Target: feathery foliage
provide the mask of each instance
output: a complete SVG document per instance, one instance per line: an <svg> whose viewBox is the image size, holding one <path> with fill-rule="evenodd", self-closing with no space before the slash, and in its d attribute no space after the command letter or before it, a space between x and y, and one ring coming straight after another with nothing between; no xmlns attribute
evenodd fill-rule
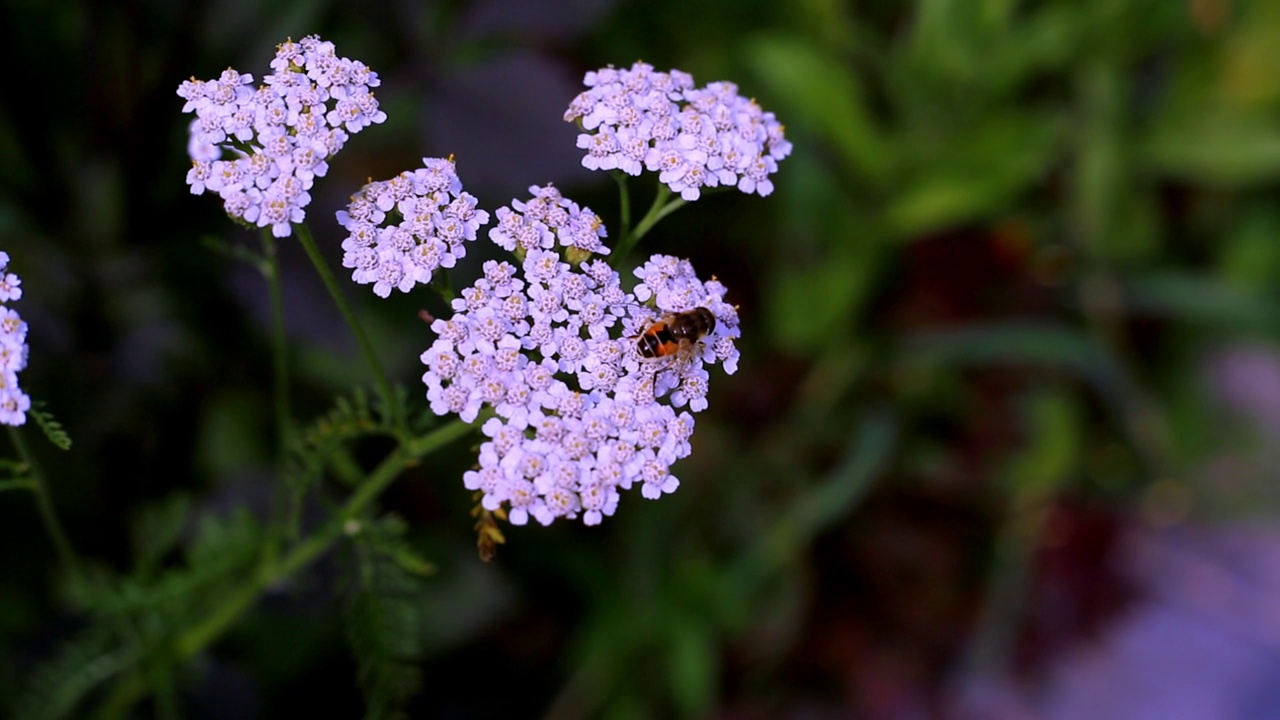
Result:
<svg viewBox="0 0 1280 720"><path fill-rule="evenodd" d="M36 490L39 486L30 476L29 466L25 462L7 459L0 459L0 491L25 489L26 490Z"/></svg>
<svg viewBox="0 0 1280 720"><path fill-rule="evenodd" d="M332 408L294 436L290 445L285 477L297 494L304 492L321 479L325 465L347 442L372 435L389 434L394 431L385 414L376 416L364 388L356 387L350 396L337 396Z"/></svg>
<svg viewBox="0 0 1280 720"><path fill-rule="evenodd" d="M386 518L368 523L353 536L354 574L353 591L348 603L347 622L348 639L358 667L358 679L366 699L366 719L403 717L402 708L421 688L421 671L416 665L422 650L423 626L420 575L430 571L431 566L410 548L404 538L405 524L397 518Z"/></svg>
<svg viewBox="0 0 1280 720"><path fill-rule="evenodd" d="M84 631L79 637L64 644L54 657L31 673L22 686L23 690L10 707L9 717L42 720L68 717L85 698L101 684L131 666L138 659L134 646L120 640L113 631L101 624Z"/></svg>
<svg viewBox="0 0 1280 720"><path fill-rule="evenodd" d="M226 517L210 517L203 522L196 537L187 551L185 565L160 571L151 579L140 573L121 581L114 592L100 596L94 608L103 614L132 616L141 613L151 618L168 618L177 628L188 619L197 617L220 600L231 580L245 574L260 558L262 535L256 519L243 509ZM157 559L174 546L159 539L155 545L146 550ZM160 527L162 522L175 522L172 516L153 521L153 527ZM174 503L175 507L161 512L178 515L181 503Z"/></svg>
<svg viewBox="0 0 1280 720"><path fill-rule="evenodd" d="M49 412L44 409L45 403L37 401L32 406L28 413L34 420L46 437L53 445L62 450L69 450L73 442L59 421Z"/></svg>

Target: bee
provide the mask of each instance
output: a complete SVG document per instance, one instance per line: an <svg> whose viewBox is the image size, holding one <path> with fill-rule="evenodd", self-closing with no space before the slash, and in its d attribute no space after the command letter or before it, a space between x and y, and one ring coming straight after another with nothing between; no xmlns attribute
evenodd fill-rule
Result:
<svg viewBox="0 0 1280 720"><path fill-rule="evenodd" d="M697 307L690 310L668 314L649 325L637 338L636 343L637 352L643 358L651 360L679 354L681 357L690 355L696 344L716 328L716 316L707 307Z"/></svg>

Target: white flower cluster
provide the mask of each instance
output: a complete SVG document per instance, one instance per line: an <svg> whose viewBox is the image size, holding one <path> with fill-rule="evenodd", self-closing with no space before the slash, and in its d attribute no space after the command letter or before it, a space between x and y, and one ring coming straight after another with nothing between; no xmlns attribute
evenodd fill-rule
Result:
<svg viewBox="0 0 1280 720"><path fill-rule="evenodd" d="M380 84L377 74L360 62L336 56L333 44L310 35L297 43L287 41L279 46L271 66L274 72L264 78L265 85L253 88L253 76L229 68L217 79L206 81L193 79L183 82L176 92L187 101L182 112L194 112L189 149L194 164L186 177L192 193L218 192L228 215L258 227L270 227L277 238L291 234L291 223L302 222L314 178L328 172L327 160L340 150L349 135L386 119L370 89ZM222 160L222 150L231 151L232 159Z"/></svg>
<svg viewBox="0 0 1280 720"><path fill-rule="evenodd" d="M533 197L527 201L513 201L511 207L500 208L497 212L497 224L489 233L490 240L506 250L554 249L561 246L574 249L585 258L587 254L607 254L611 251L600 242L608 235L602 220L588 208L581 208L574 202L562 196L556 188L549 185L545 187L531 186L529 191Z"/></svg>
<svg viewBox="0 0 1280 720"><path fill-rule="evenodd" d="M0 424L15 426L25 424L26 411L30 409L30 399L19 387L17 373L26 367L28 355L28 346L26 342L27 325L13 309L0 304ZM6 272L10 256L5 252L0 251L0 303L5 303L22 298L21 281L15 274Z"/></svg>
<svg viewBox="0 0 1280 720"><path fill-rule="evenodd" d="M353 196L347 210L337 212L337 221L350 233L341 246L344 250L343 267L354 269L353 280L361 284L374 283L373 292L384 299L395 288L408 293L417 283L428 284L437 268L450 268L465 255L464 241L474 241L480 226L489 223L489 213L477 209L477 198L463 191L452 159L423 158L424 168L404 172L391 180L369 183ZM395 213L402 222L383 225L389 213Z"/></svg>
<svg viewBox="0 0 1280 720"><path fill-rule="evenodd" d="M505 505L512 524L525 524L531 516L544 525L558 517L577 518L592 526L615 511L620 492L640 483L642 496L653 499L674 491L680 483L670 472L671 464L689 454L694 422L692 413L706 408L707 363L722 361L730 373L736 368L737 352L732 343L740 333L734 309L723 302L724 287L718 282L699 283L688 262L657 255L638 270L649 305L639 306L636 295L623 291L618 273L599 258L573 267L556 252L535 246L528 249L520 269L506 262L485 262L484 276L453 301L454 316L432 323L438 338L420 358L428 368L423 377L432 411L474 421L485 406L496 414L484 422L478 469L464 474L465 487L483 492L482 506L493 511ZM686 311L703 306L717 315L714 329L686 352L650 361L639 357L636 338L661 314Z"/></svg>
<svg viewBox="0 0 1280 720"><path fill-rule="evenodd" d="M735 186L743 192L767 196L774 188L769 176L777 171L777 163L791 153L791 144L784 138L784 129L772 112L764 112L755 101L740 96L736 84L718 81L696 89L692 76L681 71L657 72L652 66L638 61L629 69L606 68L586 73L584 84L589 88L574 99L563 117L567 121L578 121L587 132L579 135L576 146L588 152L581 163L591 170L619 169L631 175L639 175L642 169L659 173L659 179L686 201L697 200L703 187Z"/></svg>

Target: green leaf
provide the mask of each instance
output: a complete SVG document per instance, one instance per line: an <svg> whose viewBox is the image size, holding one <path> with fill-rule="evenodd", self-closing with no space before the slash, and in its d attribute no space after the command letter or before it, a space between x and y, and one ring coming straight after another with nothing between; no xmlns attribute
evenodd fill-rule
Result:
<svg viewBox="0 0 1280 720"><path fill-rule="evenodd" d="M141 612L161 620L197 617L202 609L217 604L229 578L249 572L260 560L263 536L258 522L248 510L242 508L228 516L209 516L200 523L196 538L186 552L186 566L166 569L154 578L147 577L140 558L139 574L120 582L118 586L93 593L92 600L95 609L104 614L115 615ZM159 527L166 526L165 532L174 531L179 513L185 511L180 501L172 501L173 505L163 510L153 522ZM170 542L157 537L157 546L146 551L153 554Z"/></svg>
<svg viewBox="0 0 1280 720"><path fill-rule="evenodd" d="M366 700L366 719L401 717L403 707L421 689L422 677L418 666L423 646L422 587L418 579L380 551L370 534L360 533L354 537L356 585L347 609L347 636L357 665L358 681Z"/></svg>
<svg viewBox="0 0 1280 720"><path fill-rule="evenodd" d="M814 353L826 348L834 338L848 334L855 318L870 295L882 267L883 246L872 239L852 239L832 248L823 261L802 268L790 268L775 274L773 293L775 300L768 307L771 329L775 336L775 344L799 352Z"/></svg>
<svg viewBox="0 0 1280 720"><path fill-rule="evenodd" d="M263 412L261 396L246 389L235 389L216 396L204 405L196 451L202 465L216 475L230 474L249 467L267 464L267 456L270 415Z"/></svg>
<svg viewBox="0 0 1280 720"><path fill-rule="evenodd" d="M1266 199L1260 198L1258 204L1249 208L1240 216L1237 228L1228 234L1219 249L1217 273L1228 286L1243 292L1266 293L1273 287L1276 268L1280 268L1280 243L1275 240L1280 237L1280 211L1273 209Z"/></svg>
<svg viewBox="0 0 1280 720"><path fill-rule="evenodd" d="M39 486L34 480L28 477L17 477L15 478L8 478L0 479L0 492L15 490L37 490Z"/></svg>
<svg viewBox="0 0 1280 720"><path fill-rule="evenodd" d="M93 627L78 637L64 644L53 658L33 672L23 685L22 695L13 702L11 717L33 720L54 720L69 717L88 694L105 681L129 668L138 658L132 648L119 646L112 633L102 627Z"/></svg>
<svg viewBox="0 0 1280 720"><path fill-rule="evenodd" d="M200 525L197 537L188 551L188 559L191 565L196 566L212 561L222 561L231 557L243 558L247 556L255 556L260 544L261 528L257 520L247 508L239 507L227 516L213 515L206 517Z"/></svg>
<svg viewBox="0 0 1280 720"><path fill-rule="evenodd" d="M1089 337L1072 329L1050 325L1026 323L1011 323L968 327L962 329L920 333L908 336L901 347L900 357L903 362L935 363L954 366L986 366L1017 365L1055 367L1069 370L1091 381L1103 392L1113 395L1123 384L1123 375L1111 355Z"/></svg>
<svg viewBox="0 0 1280 720"><path fill-rule="evenodd" d="M1024 419L1022 424L1027 436L1026 444L1009 459L1006 470L1017 494L1024 497L1042 497L1061 488L1076 473L1082 445L1082 412L1074 395L1059 389L1051 389L1036 393L1027 398L1023 411Z"/></svg>
<svg viewBox="0 0 1280 720"><path fill-rule="evenodd" d="M1005 115L993 116L971 131L950 133L943 142L930 145L928 155L916 158L919 170L903 183L903 188L885 208L886 221L894 233L907 238L1006 212L1018 195L1042 179L1057 156L1061 138L1060 123L1035 115Z"/></svg>
<svg viewBox="0 0 1280 720"><path fill-rule="evenodd" d="M183 493L174 493L164 500L146 507L138 516L133 525L133 540L135 560L139 575L146 576L159 566L164 556L176 547L182 530L186 525L191 504L189 496Z"/></svg>
<svg viewBox="0 0 1280 720"><path fill-rule="evenodd" d="M848 61L828 54L804 38L777 35L764 37L751 43L748 52L751 64L777 102L776 114L785 122L824 139L832 145L843 162L854 171L876 182L884 180L892 171L895 160L882 132L876 127Z"/></svg>
<svg viewBox="0 0 1280 720"><path fill-rule="evenodd" d="M845 514L867 493L873 483L887 468L897 442L897 430L892 418L873 411L863 417L850 439L843 457L821 483L804 491L793 503L779 511L775 523L760 534L760 539L738 559L725 575L726 584L744 594L755 594L770 576L804 550L819 533Z"/></svg>
<svg viewBox="0 0 1280 720"><path fill-rule="evenodd" d="M207 249L232 259L244 262L253 267L265 276L270 273L270 264L262 255L241 245L232 245L221 237L209 235L200 236L200 244Z"/></svg>
<svg viewBox="0 0 1280 720"><path fill-rule="evenodd" d="M669 680L678 712L685 717L706 717L713 706L718 672L718 657L714 638L706 625L697 618L678 615L671 618L668 625L672 647L670 652Z"/></svg>
<svg viewBox="0 0 1280 720"><path fill-rule="evenodd" d="M1073 224L1091 258L1109 264L1132 264L1149 259L1157 245L1152 200L1137 176L1133 134L1126 116L1126 106L1129 78L1118 63L1098 60L1087 64L1076 72L1075 82L1079 90L1079 118L1074 129L1075 149L1071 179Z"/></svg>
<svg viewBox="0 0 1280 720"><path fill-rule="evenodd" d="M28 413L34 420L49 441L56 447L62 450L67 450L71 447L72 441L59 422L48 412L43 409L45 405L43 402L35 402Z"/></svg>
<svg viewBox="0 0 1280 720"><path fill-rule="evenodd" d="M436 569L435 565L421 556L409 543L406 537L408 527L402 519L394 515L387 515L364 526L362 531L365 540L378 552L392 561L403 570L411 574L420 576L434 573Z"/></svg>
<svg viewBox="0 0 1280 720"><path fill-rule="evenodd" d="M1280 174L1280 129L1270 115L1253 117L1226 117L1203 110L1192 117L1172 120L1159 127L1141 148L1140 157L1152 170L1192 182L1224 187L1261 184L1274 181Z"/></svg>
<svg viewBox="0 0 1280 720"><path fill-rule="evenodd" d="M802 25L807 36L819 38L825 44L849 50L857 49L866 44L870 34L862 30L856 25L852 8L842 0L800 0L790 8L795 12L799 26Z"/></svg>
<svg viewBox="0 0 1280 720"><path fill-rule="evenodd" d="M375 419L368 395L364 389L356 387L349 396L338 396L334 402L334 407L311 424L293 435L289 448L289 458L284 477L293 488L296 497L319 481L327 462L339 452L347 442L372 435L392 433L387 414L381 414L381 420Z"/></svg>
<svg viewBox="0 0 1280 720"><path fill-rule="evenodd" d="M1080 46L1081 30L1081 17L1071 7L1043 6L1037 12L1019 22L1002 38L1003 46L998 50L999 59L989 62L989 71L993 77L990 81L1001 89L1012 89L1036 73L1058 69L1066 65ZM1016 16L1024 11L1025 5L1016 6L1007 0L992 0L1006 13L997 22L1005 22L1011 13Z"/></svg>
<svg viewBox="0 0 1280 720"><path fill-rule="evenodd" d="M392 395L389 408L380 398L376 398L376 409L380 419L380 423L385 427L391 427L395 417L407 417L408 397L408 391L402 384L392 384Z"/></svg>
<svg viewBox="0 0 1280 720"><path fill-rule="evenodd" d="M1159 272L1133 278L1126 283L1125 292L1128 304L1135 312L1172 318L1181 321L1192 322L1223 330L1248 331L1273 331L1280 326L1280 307L1263 293L1233 288L1211 277L1175 272Z"/></svg>

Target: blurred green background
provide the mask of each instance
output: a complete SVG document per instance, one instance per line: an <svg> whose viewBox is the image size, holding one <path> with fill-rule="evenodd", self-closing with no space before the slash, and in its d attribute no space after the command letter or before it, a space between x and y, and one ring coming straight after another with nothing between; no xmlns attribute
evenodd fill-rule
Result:
<svg viewBox="0 0 1280 720"><path fill-rule="evenodd" d="M608 1L299 3L9 2L0 11L0 47L17 89L0 108L0 244L22 279L32 355L21 385L63 421L76 443L64 454L32 435L68 532L100 581L93 592L68 584L26 492L0 493L0 711L14 717L93 716L128 663L144 655L150 687L132 717L361 716L367 707L348 639L363 603L378 603L396 638L383 691L411 717L1026 718L1280 718L1280 198L1280 4L1263 0ZM332 215L360 185L453 153L465 186L491 211L547 181L616 223L616 190L610 178L583 170L564 111L587 70L639 60L691 72L698 83L730 79L784 122L795 153L781 164L772 197L713 194L674 214L646 238L644 250L682 255L725 282L744 319L740 373L715 378L676 494L650 504L631 494L604 525L512 528L494 563L480 563L461 474L475 457L467 440L406 473L382 500L435 573L369 595L359 581L372 561L350 542L287 584L269 587L244 620L189 663L163 661L194 565L244 567L275 489L267 286L253 269L209 248L208 238L252 249L258 238L228 222L214 198L189 196L180 82L233 67L261 78L279 41L313 32L378 71L387 122L354 136L313 190L307 221L335 267L343 234ZM369 380L352 339L296 242L281 243L295 416L306 424ZM444 312L425 292L383 300L343 279L391 375L422 403L419 355L431 342L417 311ZM348 490L330 478L302 518L320 519ZM351 460L369 468L389 449L375 438L355 444ZM227 578L214 573L199 592L224 593ZM480 252L454 274L473 278Z"/></svg>

